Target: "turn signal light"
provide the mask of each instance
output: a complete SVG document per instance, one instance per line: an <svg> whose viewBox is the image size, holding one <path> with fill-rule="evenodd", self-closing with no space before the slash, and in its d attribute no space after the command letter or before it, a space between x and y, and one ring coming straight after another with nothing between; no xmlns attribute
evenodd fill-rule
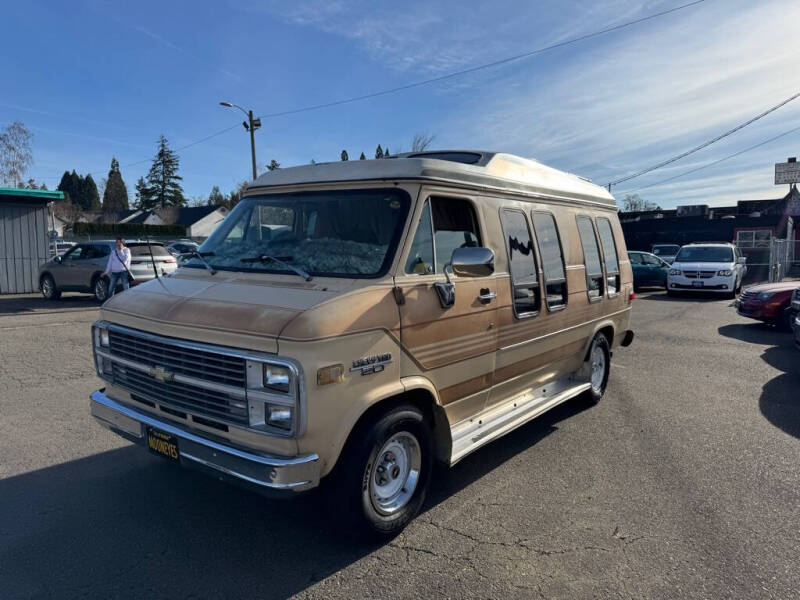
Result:
<svg viewBox="0 0 800 600"><path fill-rule="evenodd" d="M329 384L341 382L344 378L344 366L340 363L335 365L328 366L319 369L317 373L317 385L321 386Z"/></svg>

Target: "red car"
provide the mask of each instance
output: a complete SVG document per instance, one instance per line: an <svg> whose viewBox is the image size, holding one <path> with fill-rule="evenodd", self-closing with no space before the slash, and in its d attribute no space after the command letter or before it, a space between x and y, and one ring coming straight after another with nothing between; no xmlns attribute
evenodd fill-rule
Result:
<svg viewBox="0 0 800 600"><path fill-rule="evenodd" d="M791 308L791 301L793 292L800 287L800 281L788 281L784 282L755 285L744 290L734 304L740 315L775 325L784 330L791 331L793 316Z"/></svg>

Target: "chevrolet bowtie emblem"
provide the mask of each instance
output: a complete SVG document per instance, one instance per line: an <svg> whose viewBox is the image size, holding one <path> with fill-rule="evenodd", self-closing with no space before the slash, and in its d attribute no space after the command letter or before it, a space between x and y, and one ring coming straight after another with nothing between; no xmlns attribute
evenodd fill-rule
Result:
<svg viewBox="0 0 800 600"><path fill-rule="evenodd" d="M161 366L157 366L149 369L148 374L157 380L161 382L165 382L173 380L174 375L166 370Z"/></svg>

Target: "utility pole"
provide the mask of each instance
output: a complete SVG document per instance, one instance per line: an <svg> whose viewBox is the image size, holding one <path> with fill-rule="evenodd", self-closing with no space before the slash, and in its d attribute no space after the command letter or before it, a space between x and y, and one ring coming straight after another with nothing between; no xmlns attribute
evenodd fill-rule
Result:
<svg viewBox="0 0 800 600"><path fill-rule="evenodd" d="M255 141L254 134L255 130L261 127L261 119L253 116L253 110L246 110L239 106L227 101L223 101L218 104L225 107L234 107L239 109L247 116L248 120L242 123L245 129L249 131L251 147L252 173L253 180L257 179L256 153L255 150Z"/></svg>

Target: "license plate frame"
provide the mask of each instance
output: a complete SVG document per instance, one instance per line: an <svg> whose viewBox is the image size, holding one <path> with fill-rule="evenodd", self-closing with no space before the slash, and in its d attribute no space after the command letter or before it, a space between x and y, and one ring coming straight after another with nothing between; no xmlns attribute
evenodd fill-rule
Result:
<svg viewBox="0 0 800 600"><path fill-rule="evenodd" d="M146 426L147 445L148 449L151 453L173 462L180 462L180 452L178 438L175 436L162 431L154 427Z"/></svg>

